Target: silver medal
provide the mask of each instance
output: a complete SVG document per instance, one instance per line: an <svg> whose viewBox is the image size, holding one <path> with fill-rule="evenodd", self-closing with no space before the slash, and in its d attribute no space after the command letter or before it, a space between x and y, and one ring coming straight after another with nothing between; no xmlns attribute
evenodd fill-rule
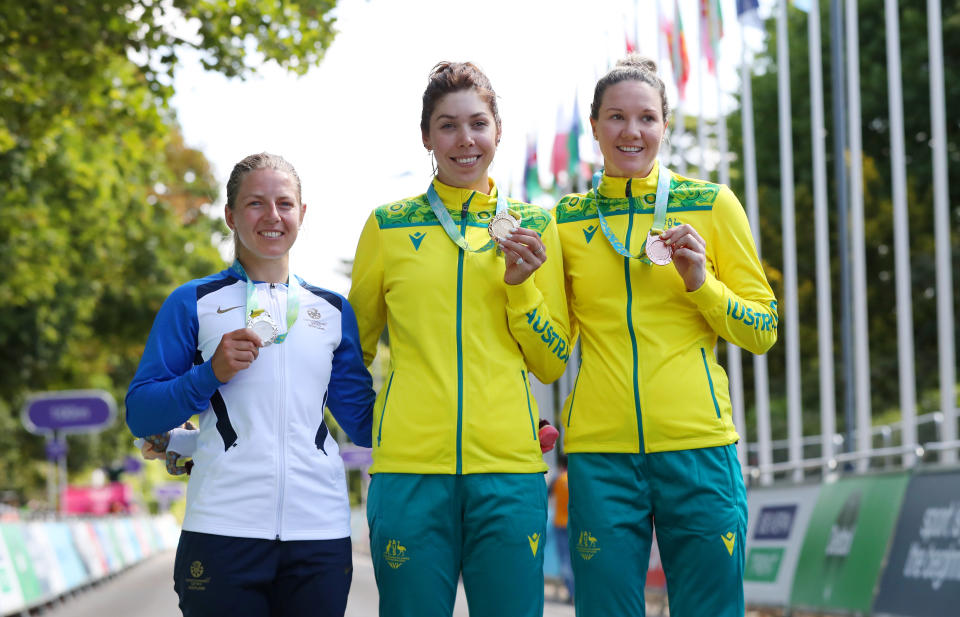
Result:
<svg viewBox="0 0 960 617"><path fill-rule="evenodd" d="M263 310L256 310L251 312L247 319L247 327L253 330L260 338L264 347L273 343L279 334L279 328L267 311Z"/></svg>

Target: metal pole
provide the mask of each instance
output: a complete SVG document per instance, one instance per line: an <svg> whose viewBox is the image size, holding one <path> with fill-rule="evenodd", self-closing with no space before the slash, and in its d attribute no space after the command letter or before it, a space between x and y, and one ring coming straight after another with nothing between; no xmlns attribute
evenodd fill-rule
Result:
<svg viewBox="0 0 960 617"><path fill-rule="evenodd" d="M821 435L821 458L826 461L832 460L834 453L833 437L836 431L836 413L833 345L831 283L830 271L829 236L823 92L820 16L819 0L812 0L808 17L808 26L811 102L811 135L813 162L815 245L817 299L817 314ZM823 469L824 476L830 471L826 464Z"/></svg>
<svg viewBox="0 0 960 617"><path fill-rule="evenodd" d="M784 290L781 305L784 314L781 322L785 336L788 440L788 461L798 463L802 458L802 416L800 394L800 367L798 325L798 304L796 255L793 156L792 130L792 116L790 96L790 74L787 23L787 0L779 0L777 12L777 56L781 207ZM803 470L799 467L794 469L792 476L795 483L803 480Z"/></svg>
<svg viewBox="0 0 960 617"><path fill-rule="evenodd" d="M744 174L746 209L759 258L761 254L761 239L759 225L757 179L752 99L751 74L747 62L743 32L741 27L741 79L743 92L742 107L742 123L744 150ZM772 463L772 445L770 421L769 394L767 363L765 355L753 355L757 420L758 466L766 470ZM772 484L772 474L768 471L762 471L759 482L763 485Z"/></svg>
<svg viewBox="0 0 960 617"><path fill-rule="evenodd" d="M838 249L841 265L841 331L844 392L844 451L849 452L854 448L853 431L855 426L854 405L853 350L851 280L848 241L848 201L846 155L847 140L846 135L846 122L845 72L843 60L844 38L844 23L840 0L831 0L830 9L831 35L830 39L834 160L837 205Z"/></svg>
<svg viewBox="0 0 960 617"><path fill-rule="evenodd" d="M957 437L956 380L953 316L953 296L948 182L947 167L947 138L945 114L942 36L942 17L940 0L927 0L928 27L933 163L936 275L940 404L944 419L941 441L953 442ZM943 450L940 461L953 464L958 458L955 450Z"/></svg>
<svg viewBox="0 0 960 617"><path fill-rule="evenodd" d="M742 369L741 349L732 343L726 342L728 374L734 425L741 433L737 446L738 458L743 469L747 466L747 446ZM720 83L720 79L716 79L717 123L718 148L720 156L718 174L720 184L730 185L730 178L728 152L729 148L726 122L723 107L723 94ZM719 20L714 18L711 22L712 35L719 39Z"/></svg>
<svg viewBox="0 0 960 617"><path fill-rule="evenodd" d="M894 247L896 286L898 360L902 429L901 434L902 444L906 446L917 445L917 440L913 324L911 288L909 230L906 190L906 170L898 7L898 0L885 0L887 72L888 82L888 97L890 113L891 171L893 199ZM915 463L915 456L911 451L903 456L904 466L909 467Z"/></svg>
<svg viewBox="0 0 960 617"><path fill-rule="evenodd" d="M863 205L862 139L860 96L858 14L857 0L846 0L846 45L848 72L847 82L850 148L850 228L853 283L853 319L855 366L855 390L857 437L857 450L867 451L872 448L872 421L869 370L869 345L866 294L865 235ZM858 471L866 471L870 461L864 458L857 460Z"/></svg>

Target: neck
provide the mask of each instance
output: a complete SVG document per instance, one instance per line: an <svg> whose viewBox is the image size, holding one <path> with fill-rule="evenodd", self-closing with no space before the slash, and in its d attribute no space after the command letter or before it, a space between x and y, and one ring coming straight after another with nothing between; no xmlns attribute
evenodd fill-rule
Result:
<svg viewBox="0 0 960 617"><path fill-rule="evenodd" d="M471 190L486 194L489 194L491 190L489 180L489 176L485 175L481 178L467 186L462 186L454 182L449 181L441 175L438 174L437 179L442 183L455 188L459 188L465 190Z"/></svg>
<svg viewBox="0 0 960 617"><path fill-rule="evenodd" d="M239 254L238 259L246 272L249 279L259 281L274 283L286 283L288 279L289 265L289 259L288 255L275 259L259 259L253 258L249 255Z"/></svg>

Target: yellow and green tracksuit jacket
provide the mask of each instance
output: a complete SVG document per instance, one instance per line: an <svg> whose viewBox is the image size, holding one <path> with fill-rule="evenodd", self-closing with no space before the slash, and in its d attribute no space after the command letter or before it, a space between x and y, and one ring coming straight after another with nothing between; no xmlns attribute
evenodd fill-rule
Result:
<svg viewBox="0 0 960 617"><path fill-rule="evenodd" d="M377 208L366 222L356 251L349 302L355 310L366 364L373 362L377 341L386 323L390 347L390 372L377 396L373 425L373 472L433 474L529 473L546 471L538 442L538 413L528 380L528 370L544 382L552 382L562 374L569 356L568 325L560 248L555 222L543 208L510 200L508 206L522 216L522 226L541 233L548 260L520 286L504 283L505 262L495 249L480 253L464 252L446 235L424 194ZM496 190L491 180L490 194L452 187L434 180L434 186L472 250L488 242L487 224L496 211Z"/></svg>
<svg viewBox="0 0 960 617"><path fill-rule="evenodd" d="M666 228L688 223L706 242L706 280L698 290L688 293L674 265L658 266L621 256L614 250L601 230L594 193L567 195L555 207L555 217L561 241L573 343L580 331L582 358L578 378L564 408L565 445L567 452L659 452L727 445L740 439L733 424L727 376L712 352L719 336L754 353L765 353L777 339L777 304L760 264L744 210L728 187L672 174ZM647 177L629 179L604 176L599 187L601 209L612 230L634 256L639 253L653 221L659 163ZM626 196L628 187L635 199L633 209Z"/></svg>

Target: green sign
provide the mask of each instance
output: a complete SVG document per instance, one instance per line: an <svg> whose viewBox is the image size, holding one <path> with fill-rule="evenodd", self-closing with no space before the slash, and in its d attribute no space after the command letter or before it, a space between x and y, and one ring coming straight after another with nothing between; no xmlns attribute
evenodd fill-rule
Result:
<svg viewBox="0 0 960 617"><path fill-rule="evenodd" d="M781 562L784 555L785 549L781 547L757 547L749 549L747 556L744 579L748 582L771 583L776 582Z"/></svg>
<svg viewBox="0 0 960 617"><path fill-rule="evenodd" d="M791 593L791 607L807 609L822 609L869 613L877 581L899 511L908 479L905 473L844 478L836 482L823 485L803 542Z"/></svg>
<svg viewBox="0 0 960 617"><path fill-rule="evenodd" d="M21 524L13 523L0 525L0 530L6 543L8 551L19 581L24 603L29 604L41 597L40 583L33 569L32 563Z"/></svg>

